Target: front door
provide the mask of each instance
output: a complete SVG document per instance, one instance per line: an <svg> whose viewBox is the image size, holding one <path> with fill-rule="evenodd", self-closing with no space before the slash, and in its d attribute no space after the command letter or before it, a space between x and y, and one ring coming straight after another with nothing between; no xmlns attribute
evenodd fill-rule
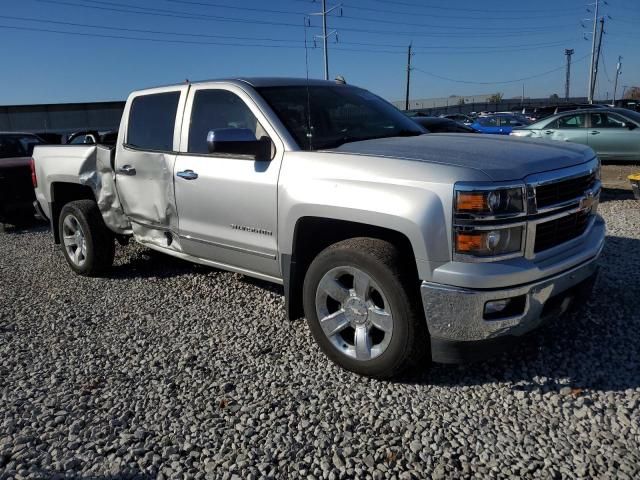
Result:
<svg viewBox="0 0 640 480"><path fill-rule="evenodd" d="M216 262L227 268L274 277L281 276L277 257L277 184L284 147L265 117L245 91L236 86L222 85L218 89L207 86L192 86L187 99L180 146L173 173L179 221L179 234L183 250L190 255ZM255 159L246 155L209 153L207 141L208 132L213 129L251 129L257 139L267 135L274 144L271 157Z"/></svg>
<svg viewBox="0 0 640 480"><path fill-rule="evenodd" d="M590 116L591 118L591 128L587 129L589 133L588 138L589 146L594 149L599 156L603 159L618 160L638 160L640 151L640 129L636 128L631 131L626 124L630 121L619 115L609 112L592 112Z"/></svg>
<svg viewBox="0 0 640 480"><path fill-rule="evenodd" d="M549 123L546 127L541 130L541 137L547 139L587 144L586 114L582 113L576 113L563 116Z"/></svg>

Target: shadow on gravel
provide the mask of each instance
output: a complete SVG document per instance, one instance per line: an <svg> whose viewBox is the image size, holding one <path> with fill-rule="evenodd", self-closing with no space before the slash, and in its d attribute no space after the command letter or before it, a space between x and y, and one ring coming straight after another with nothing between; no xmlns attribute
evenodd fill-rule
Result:
<svg viewBox="0 0 640 480"><path fill-rule="evenodd" d="M637 303L640 298L640 240L630 238L609 236L600 260L600 274L591 298L575 311L553 320L524 338L515 348L487 361L463 366L449 365L433 365L408 374L400 383L421 384L440 386L463 386L505 382L516 383L515 390L535 391L556 391L566 386L567 378L571 387L595 391L620 391L640 388L640 310Z"/></svg>
<svg viewBox="0 0 640 480"><path fill-rule="evenodd" d="M635 198L632 191L628 189L616 188L604 187L601 194L600 199L601 203L609 201L620 200L631 200ZM640 202L639 207L640 209Z"/></svg>
<svg viewBox="0 0 640 480"><path fill-rule="evenodd" d="M22 224L15 225L11 224L0 224L0 232L10 235L19 235L33 233L38 233L45 232L49 230L49 224L45 222L34 219L33 221L29 221Z"/></svg>
<svg viewBox="0 0 640 480"><path fill-rule="evenodd" d="M113 266L106 277L115 280L138 278L166 278L206 271L220 271L213 268L193 263L165 254L151 250L143 250L132 255L127 252L121 263ZM123 247L127 249L130 247Z"/></svg>
<svg viewBox="0 0 640 480"><path fill-rule="evenodd" d="M134 473L120 473L112 475L93 475L89 474L79 475L70 475L67 473L61 473L43 470L40 470L36 473L41 476L35 478L40 478L52 480L128 480L151 480L157 477L140 472Z"/></svg>

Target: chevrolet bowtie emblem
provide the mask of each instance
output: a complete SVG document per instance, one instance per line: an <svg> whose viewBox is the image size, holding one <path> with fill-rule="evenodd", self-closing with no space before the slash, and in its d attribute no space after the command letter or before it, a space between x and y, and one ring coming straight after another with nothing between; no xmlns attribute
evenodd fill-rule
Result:
<svg viewBox="0 0 640 480"><path fill-rule="evenodd" d="M595 192L591 189L590 189L584 192L584 196L580 201L579 208L582 210L590 210L596 201L596 199Z"/></svg>

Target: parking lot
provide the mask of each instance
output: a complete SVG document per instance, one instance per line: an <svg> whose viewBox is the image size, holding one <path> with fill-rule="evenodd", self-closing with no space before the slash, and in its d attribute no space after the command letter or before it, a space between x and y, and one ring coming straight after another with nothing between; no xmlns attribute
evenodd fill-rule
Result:
<svg viewBox="0 0 640 480"><path fill-rule="evenodd" d="M71 272L44 225L0 233L0 478L52 478L58 475L79 478L333 478L588 477L630 479L640 476L640 203L633 199L625 181L617 182L627 167L605 166L605 192L599 209L607 221L608 237L594 296L574 314L555 321L530 337L521 349L483 363L466 366L427 365L394 383L372 380L340 370L323 355L312 340L305 321L286 321L281 289L245 277L179 261L132 244L116 249L116 266L108 278L82 278Z"/></svg>

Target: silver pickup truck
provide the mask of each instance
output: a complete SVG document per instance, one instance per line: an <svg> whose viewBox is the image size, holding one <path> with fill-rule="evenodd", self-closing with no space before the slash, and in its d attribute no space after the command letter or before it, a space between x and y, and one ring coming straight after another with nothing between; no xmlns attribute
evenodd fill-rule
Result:
<svg viewBox="0 0 640 480"><path fill-rule="evenodd" d="M103 275L113 263L115 241L131 237L149 248L190 261L240 273L283 285L289 318L306 317L316 341L327 356L342 367L369 376L390 377L427 357L439 362L460 362L481 358L566 310L574 299L589 292L597 271L596 261L604 244L605 224L596 212L600 190L600 164L593 151L585 146L492 136L428 133L389 104L366 90L334 82L261 78L188 83L133 92L127 100L115 149L98 146L37 146L34 153L36 196L41 213L50 219L53 234L71 268L81 275Z"/></svg>

